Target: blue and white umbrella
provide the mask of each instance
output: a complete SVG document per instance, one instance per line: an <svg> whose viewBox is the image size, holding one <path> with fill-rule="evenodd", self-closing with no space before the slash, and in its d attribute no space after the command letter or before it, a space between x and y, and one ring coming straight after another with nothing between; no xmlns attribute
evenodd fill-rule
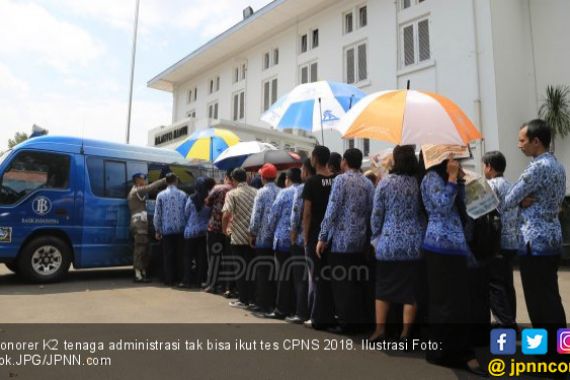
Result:
<svg viewBox="0 0 570 380"><path fill-rule="evenodd" d="M261 116L261 120L266 122L278 129L301 129L309 131L317 131L323 129L335 129L343 115L361 99L366 96L364 92L354 86L343 83L328 81L321 81L299 85L282 97Z"/></svg>
<svg viewBox="0 0 570 380"><path fill-rule="evenodd" d="M241 167L244 161L251 155L269 150L277 150L277 148L271 144L255 141L250 141L248 142L241 142L228 148L218 156L218 157L214 162L214 164L218 169L225 170Z"/></svg>

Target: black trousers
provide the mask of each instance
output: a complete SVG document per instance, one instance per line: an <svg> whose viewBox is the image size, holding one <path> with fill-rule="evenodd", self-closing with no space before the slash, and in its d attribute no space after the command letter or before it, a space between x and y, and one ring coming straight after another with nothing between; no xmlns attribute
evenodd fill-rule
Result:
<svg viewBox="0 0 570 380"><path fill-rule="evenodd" d="M232 255L239 261L240 265L235 268L235 276L239 297L239 301L247 305L254 302L255 291L254 276L252 272L251 264L254 254L253 249L248 245L231 245Z"/></svg>
<svg viewBox="0 0 570 380"><path fill-rule="evenodd" d="M292 283L294 292L295 306L294 314L302 319L306 320L310 318L309 312L308 291L308 268L304 248L296 245L291 246L291 263Z"/></svg>
<svg viewBox="0 0 570 380"><path fill-rule="evenodd" d="M207 285L208 287L217 288L224 287L229 290L229 287L219 281L219 274L223 267L223 260L228 257L228 250L229 244L227 236L218 232L207 232L207 256L208 262Z"/></svg>
<svg viewBox="0 0 570 380"><path fill-rule="evenodd" d="M271 312L275 308L276 292L277 269L274 254L272 249L258 248L255 251L254 263L251 268L255 270L255 304L266 312Z"/></svg>
<svg viewBox="0 0 570 380"><path fill-rule="evenodd" d="M466 257L459 255L448 255L425 251L425 257L427 269L428 291L428 301L430 338L441 343L439 351L427 351L426 360L436 364L450 366L464 365L469 360L475 358L470 342L470 303L469 274Z"/></svg>
<svg viewBox="0 0 570 380"><path fill-rule="evenodd" d="M180 278L178 277L179 259L183 256L184 248L184 241L183 234L173 234L169 235L164 235L162 238L163 260L163 281L165 285L172 285Z"/></svg>
<svg viewBox="0 0 570 380"><path fill-rule="evenodd" d="M193 284L199 286L206 281L207 264L206 257L206 237L204 236L193 238L185 239L185 248L183 265L184 267L184 272L182 281L187 287ZM193 262L195 265L195 270L193 273Z"/></svg>
<svg viewBox="0 0 570 380"><path fill-rule="evenodd" d="M366 284L370 276L364 255L360 253L336 253L325 251L315 266L316 270L314 302L311 317L317 328L326 327L337 323L344 329L352 329L362 327L366 320L364 312L365 308Z"/></svg>
<svg viewBox="0 0 570 380"><path fill-rule="evenodd" d="M500 326L511 327L516 324L516 294L513 279L513 261L516 251L508 250L502 250L499 255L491 259L489 263L489 295L490 307L495 319Z"/></svg>
<svg viewBox="0 0 570 380"><path fill-rule="evenodd" d="M293 283L294 279L293 277L294 259L290 252L275 251L275 258L277 275L276 288L276 305L275 307L278 312L287 315L293 315L295 312L295 295Z"/></svg>
<svg viewBox="0 0 570 380"><path fill-rule="evenodd" d="M528 312L533 328L545 328L548 332L548 351L547 358L558 361L563 359L561 355L557 355L557 328L566 328L566 318L564 309L562 304L559 290L557 273L560 259L560 255L544 256L538 256L524 255L519 257L520 272L523 289Z"/></svg>

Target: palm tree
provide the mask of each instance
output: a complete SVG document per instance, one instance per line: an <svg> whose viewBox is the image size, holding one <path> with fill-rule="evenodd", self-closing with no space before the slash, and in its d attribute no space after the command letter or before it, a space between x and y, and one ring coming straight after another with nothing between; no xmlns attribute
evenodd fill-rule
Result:
<svg viewBox="0 0 570 380"><path fill-rule="evenodd" d="M566 85L553 86L549 85L546 89L546 99L539 109L539 117L543 119L551 126L553 134L552 139L552 151L554 151L555 147L554 141L557 136L563 138L570 134L570 87Z"/></svg>

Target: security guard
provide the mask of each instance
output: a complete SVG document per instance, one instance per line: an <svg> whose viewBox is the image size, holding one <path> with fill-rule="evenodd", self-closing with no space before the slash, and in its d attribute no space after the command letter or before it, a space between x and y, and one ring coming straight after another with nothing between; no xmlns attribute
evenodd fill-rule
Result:
<svg viewBox="0 0 570 380"><path fill-rule="evenodd" d="M130 226L134 239L133 265L135 277L134 282L150 282L150 278L147 275L147 269L149 264L148 235L148 221L146 207L146 202L148 194L156 191L160 188L165 185L165 178L159 180L150 185L146 185L146 175L142 173L137 173L132 176L133 182L133 186L128 195L128 203L131 214Z"/></svg>

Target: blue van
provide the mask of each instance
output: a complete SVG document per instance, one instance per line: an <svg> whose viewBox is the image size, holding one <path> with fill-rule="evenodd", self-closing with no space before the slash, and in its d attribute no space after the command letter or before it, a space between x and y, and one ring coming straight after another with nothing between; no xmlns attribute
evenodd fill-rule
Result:
<svg viewBox="0 0 570 380"><path fill-rule="evenodd" d="M180 177L181 189L190 192L196 178L205 170L191 165L176 152L171 150L128 145L70 137L42 136L25 141L0 156L0 260L11 270L34 282L50 282L59 280L64 277L72 263L75 268L87 268L132 265L131 241L129 227L130 215L126 198L131 186L133 173L147 173L150 183L172 171Z"/></svg>

